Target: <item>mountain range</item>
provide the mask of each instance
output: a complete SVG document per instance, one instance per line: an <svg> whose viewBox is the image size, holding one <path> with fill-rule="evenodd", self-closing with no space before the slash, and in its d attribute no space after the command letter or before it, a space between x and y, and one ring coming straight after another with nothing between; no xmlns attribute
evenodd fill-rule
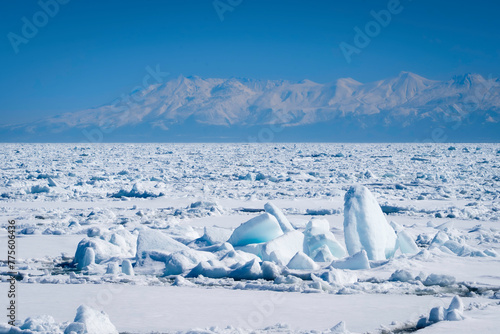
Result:
<svg viewBox="0 0 500 334"><path fill-rule="evenodd" d="M409 72L401 72L395 77L369 83L362 83L350 78L340 79L332 83L321 84L306 80L295 82L284 80L221 79L180 76L165 82L134 91L110 103L98 107L42 119L31 123L0 126L0 141L30 142L207 142L326 141L344 142L419 141L439 142L460 141L500 141L500 81L475 74L460 75L446 81L430 80Z"/></svg>

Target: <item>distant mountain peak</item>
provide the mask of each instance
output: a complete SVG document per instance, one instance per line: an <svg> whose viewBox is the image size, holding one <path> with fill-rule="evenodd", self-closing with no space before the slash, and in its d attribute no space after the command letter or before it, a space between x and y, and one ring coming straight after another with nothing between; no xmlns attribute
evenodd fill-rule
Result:
<svg viewBox="0 0 500 334"><path fill-rule="evenodd" d="M419 76L411 72L405 71L401 71L398 73L398 77L405 77L403 78L412 77L419 77Z"/></svg>
<svg viewBox="0 0 500 334"><path fill-rule="evenodd" d="M317 85L319 84L308 79L304 79L300 81L299 80L298 84L309 85Z"/></svg>
<svg viewBox="0 0 500 334"><path fill-rule="evenodd" d="M457 75L453 77L453 81L455 85L461 86L465 86L469 87L475 84L482 83L486 80L484 78L482 75L473 73L468 73L461 75Z"/></svg>

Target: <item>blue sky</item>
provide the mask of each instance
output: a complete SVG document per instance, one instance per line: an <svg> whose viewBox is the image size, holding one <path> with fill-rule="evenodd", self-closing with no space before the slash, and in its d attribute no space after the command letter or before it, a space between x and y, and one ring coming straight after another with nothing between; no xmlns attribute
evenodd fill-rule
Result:
<svg viewBox="0 0 500 334"><path fill-rule="evenodd" d="M36 1L2 1L0 5L0 64L1 123L24 122L69 111L74 111L105 104L140 84L146 73L145 68L158 66L174 78L181 74L205 77L242 77L265 79L311 80L324 83L346 76L366 82L393 76L405 69L432 79L448 79L457 74L472 72L500 77L500 21L498 17L500 5L492 1L455 1L401 0L397 13L391 15L391 21L370 39L370 43L352 56L349 64L338 46L343 42L354 46L355 26L363 31L368 23L374 20L371 11L387 10L390 1L333 1L219 0L229 10L217 13L213 0L129 1L65 0L66 4L60 4L57 13L43 22L42 6ZM14 35L22 38L26 20L33 24L34 19L41 20L34 36L12 43ZM41 0L43 4L57 0Z"/></svg>

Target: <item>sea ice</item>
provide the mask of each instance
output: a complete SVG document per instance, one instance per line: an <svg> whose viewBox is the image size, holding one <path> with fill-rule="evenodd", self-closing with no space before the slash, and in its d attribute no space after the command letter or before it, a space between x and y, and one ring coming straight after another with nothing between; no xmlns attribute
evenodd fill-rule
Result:
<svg viewBox="0 0 500 334"><path fill-rule="evenodd" d="M464 311L464 305L462 299L458 296L454 296L448 308L448 311L455 310L456 310L461 313Z"/></svg>
<svg viewBox="0 0 500 334"><path fill-rule="evenodd" d="M190 248L159 231L147 228L140 231L137 241L137 251L136 255L139 262L146 258L147 254L152 251L167 253L171 253L179 251L186 251L190 250Z"/></svg>
<svg viewBox="0 0 500 334"><path fill-rule="evenodd" d="M272 215L268 213L264 213L245 222L235 229L228 241L228 242L234 246L242 246L255 243L263 243L274 239L283 234L283 232L276 218Z"/></svg>
<svg viewBox="0 0 500 334"><path fill-rule="evenodd" d="M369 260L367 256L367 252L364 250L359 251L361 252L356 253L351 256L341 260L336 260L332 261L331 266L338 269L348 269L353 270L370 269L370 265Z"/></svg>
<svg viewBox="0 0 500 334"><path fill-rule="evenodd" d="M265 244L262 248L261 254L263 260L268 261L272 261L279 264L287 264L294 255L299 251L303 251L304 247L304 234L297 230L288 232Z"/></svg>
<svg viewBox="0 0 500 334"><path fill-rule="evenodd" d="M375 198L367 188L361 185L357 185L350 188L345 196L344 211L344 232L347 249L350 255L353 255L364 249L365 250L369 260L384 260L392 257L395 251L397 237L392 227L388 224L382 211Z"/></svg>
<svg viewBox="0 0 500 334"><path fill-rule="evenodd" d="M121 257L123 253L122 249L116 245L112 244L105 240L98 238L85 238L79 242L75 255L73 262L80 269L90 264L89 262L92 256L91 252L87 252L88 247L93 249L95 263L99 264L99 263L112 257Z"/></svg>
<svg viewBox="0 0 500 334"><path fill-rule="evenodd" d="M119 264L116 262L109 262L107 265L106 275L107 274L109 274L114 275L119 273Z"/></svg>
<svg viewBox="0 0 500 334"><path fill-rule="evenodd" d="M224 264L216 261L202 261L187 274L186 277L197 277L201 275L206 277L213 278L220 278L227 277L231 271L228 267L224 266Z"/></svg>
<svg viewBox="0 0 500 334"><path fill-rule="evenodd" d="M432 308L429 315L429 322L435 323L436 322L443 321L445 317L445 311L443 307L442 306L438 306L433 308Z"/></svg>
<svg viewBox="0 0 500 334"><path fill-rule="evenodd" d="M389 281L393 281L406 282L412 281L416 278L408 271L403 269L399 269L392 273L389 279Z"/></svg>
<svg viewBox="0 0 500 334"><path fill-rule="evenodd" d="M464 319L462 313L457 310L453 309L453 310L448 311L446 315L446 320L451 321L459 321Z"/></svg>
<svg viewBox="0 0 500 334"><path fill-rule="evenodd" d="M322 246L327 246L332 255L337 258L341 258L346 255L346 251L342 246L336 239L332 232L330 232L329 225L328 221L324 219L313 219L309 221L304 232L305 237L304 244L304 249L306 253L313 258L315 258L317 253Z"/></svg>
<svg viewBox="0 0 500 334"><path fill-rule="evenodd" d="M125 275L134 276L134 270L132 266L131 261L128 259L124 259L122 262L122 271Z"/></svg>
<svg viewBox="0 0 500 334"><path fill-rule="evenodd" d="M17 332L15 328L11 328L8 332L4 332L9 334L24 333L42 332L45 333L58 333L56 334L62 333L61 329L59 324L57 324L52 316L42 315L40 316L27 318L24 322L19 328L24 331L18 331ZM0 328L0 333L4 333L1 327Z"/></svg>
<svg viewBox="0 0 500 334"><path fill-rule="evenodd" d="M408 232L404 230L400 230L397 234L397 244L399 248L403 254L415 254L419 252L419 249L414 240L408 233Z"/></svg>
<svg viewBox="0 0 500 334"><path fill-rule="evenodd" d="M331 328L329 333L334 334L350 334L350 333L347 329L346 323L343 321L341 321L333 327Z"/></svg>
<svg viewBox="0 0 500 334"><path fill-rule="evenodd" d="M321 246L315 250L313 260L316 262L330 262L334 260L335 259L327 245L323 245Z"/></svg>
<svg viewBox="0 0 500 334"><path fill-rule="evenodd" d="M84 249L86 250L85 251L83 259L81 262L82 263L78 263L77 268L80 269L86 268L88 266L95 263L95 253L93 248L89 247L88 247Z"/></svg>
<svg viewBox="0 0 500 334"><path fill-rule="evenodd" d="M262 272L263 276L264 279L269 280L273 280L281 274L281 269L275 263L267 261L263 261L261 265Z"/></svg>
<svg viewBox="0 0 500 334"><path fill-rule="evenodd" d="M289 221L280 209L272 203L268 202L264 206L265 211L275 217L280 225L282 231L286 233L287 232L295 230Z"/></svg>
<svg viewBox="0 0 500 334"><path fill-rule="evenodd" d="M333 285L339 286L343 286L357 282L358 278L356 274L349 270L338 269L330 267L328 271L323 272L320 276L323 280Z"/></svg>
<svg viewBox="0 0 500 334"><path fill-rule="evenodd" d="M172 284L173 286L194 287L197 285L193 283L183 277L184 276L178 275L175 279L173 284Z"/></svg>
<svg viewBox="0 0 500 334"><path fill-rule="evenodd" d="M231 235L231 230L225 228L215 227L204 227L204 233L202 237L196 239L195 243L199 245L205 245L207 246L226 242Z"/></svg>
<svg viewBox="0 0 500 334"><path fill-rule="evenodd" d="M164 194L161 192L158 193L144 189L144 185L140 183L135 183L130 191L123 189L121 189L117 192L113 194L110 194L110 197L117 198L125 197L146 198L163 196Z"/></svg>
<svg viewBox="0 0 500 334"><path fill-rule="evenodd" d="M432 273L422 282L425 286L440 285L438 286L444 287L449 286L454 284L456 280L453 276L441 274L436 274Z"/></svg>
<svg viewBox="0 0 500 334"><path fill-rule="evenodd" d="M229 273L229 277L239 280L244 279L250 280L254 280L263 277L263 272L258 260L254 259L250 261L235 269Z"/></svg>
<svg viewBox="0 0 500 334"><path fill-rule="evenodd" d="M240 265L248 262L255 259L260 261L260 258L254 254L245 252L240 250L230 250L220 258L220 261L224 263L228 266L231 267L235 265L239 266Z"/></svg>
<svg viewBox="0 0 500 334"><path fill-rule="evenodd" d="M173 275L177 275L181 274L186 271L192 268L198 263L188 252L182 251L180 252L176 252L169 255L164 261L165 265L164 274L166 276Z"/></svg>
<svg viewBox="0 0 500 334"><path fill-rule="evenodd" d="M69 334L74 332L78 334L118 334L117 330L110 320L106 313L100 312L85 305L81 305L77 310L77 313L73 323L69 324L64 333Z"/></svg>
<svg viewBox="0 0 500 334"><path fill-rule="evenodd" d="M306 270L314 270L318 269L319 266L308 256L303 252L299 251L295 255L289 262L286 266L291 269Z"/></svg>

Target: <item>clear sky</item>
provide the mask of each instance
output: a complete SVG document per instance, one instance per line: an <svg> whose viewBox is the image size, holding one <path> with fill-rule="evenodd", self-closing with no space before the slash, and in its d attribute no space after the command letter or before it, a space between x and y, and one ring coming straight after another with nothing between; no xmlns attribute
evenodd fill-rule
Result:
<svg viewBox="0 0 500 334"><path fill-rule="evenodd" d="M209 77L244 77L262 79L312 80L321 83L330 82L342 77L351 77L363 83L392 76L403 70L414 72L430 79L448 79L457 74L472 72L500 77L500 35L499 4L495 1L458 1L402 0L385 26L378 24L380 31L372 30L369 45L358 44L358 53L353 53L349 64L338 46L343 42L355 47L356 26L362 31L375 19L370 13L386 10L392 1L278 0L216 0L217 10L213 0L136 0L60 0L59 8L47 7L51 15L45 14L39 1L19 1L0 2L0 124L28 121L68 111L75 111L108 103L142 82L147 65L154 68L158 63L162 72L170 72L173 79L179 75ZM35 23L38 31L34 32L27 27ZM40 0L49 4L57 0Z"/></svg>

